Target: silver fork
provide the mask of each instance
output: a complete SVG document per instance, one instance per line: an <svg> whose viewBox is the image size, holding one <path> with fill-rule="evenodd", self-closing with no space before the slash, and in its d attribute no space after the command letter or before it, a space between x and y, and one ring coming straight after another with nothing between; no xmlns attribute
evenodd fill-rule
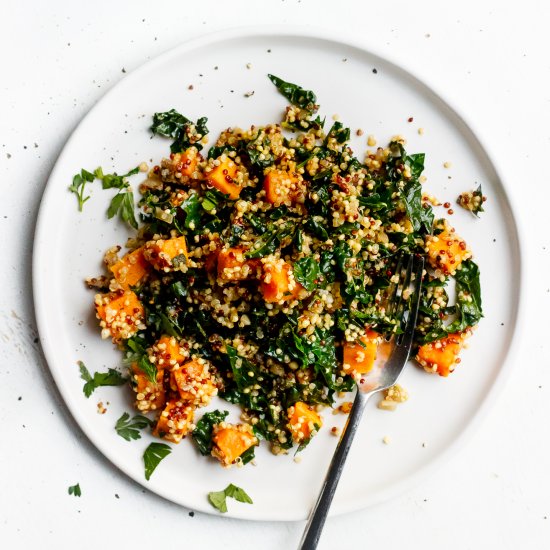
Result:
<svg viewBox="0 0 550 550"><path fill-rule="evenodd" d="M418 312L422 275L424 264L424 258L410 255L406 258L400 258L395 271L400 280L393 286L388 308L392 315L401 319L402 334L395 337L389 342L381 344L377 353L377 363L371 372L364 376L358 386L356 396L342 435L336 449L317 501L311 513L300 544L300 550L316 550L320 536L350 448L368 400L374 394L394 385L408 360L411 351ZM411 293L410 309L405 308L408 301L406 294Z"/></svg>

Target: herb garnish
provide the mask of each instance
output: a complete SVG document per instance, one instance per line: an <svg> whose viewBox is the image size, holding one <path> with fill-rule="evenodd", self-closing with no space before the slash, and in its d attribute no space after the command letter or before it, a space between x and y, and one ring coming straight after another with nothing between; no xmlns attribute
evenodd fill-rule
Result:
<svg viewBox="0 0 550 550"><path fill-rule="evenodd" d="M160 462L171 453L172 449L170 446L162 443L151 443L145 451L143 457L145 468L145 477L148 481Z"/></svg>
<svg viewBox="0 0 550 550"><path fill-rule="evenodd" d="M82 212L84 203L90 198L90 195L84 196L85 187L87 182L93 182L95 178L94 174L82 168L80 174L76 174L73 178L73 181L69 188L70 191L76 194L78 202L78 210Z"/></svg>
<svg viewBox="0 0 550 550"><path fill-rule="evenodd" d="M253 502L249 495L241 488L230 483L223 491L212 492L208 493L208 500L212 506L222 513L226 513L228 511L226 497L232 498L240 502L245 503L253 504Z"/></svg>
<svg viewBox="0 0 550 550"><path fill-rule="evenodd" d="M131 419L129 413L125 412L116 422L115 429L118 435L127 441L136 440L141 438L140 430L154 425L154 421L142 415L138 414Z"/></svg>
<svg viewBox="0 0 550 550"><path fill-rule="evenodd" d="M68 494L77 497L81 497L81 489L79 483L76 483L78 484L69 487L68 490Z"/></svg>
<svg viewBox="0 0 550 550"><path fill-rule="evenodd" d="M92 376L82 361L77 361L80 369L81 378L86 382L83 387L83 392L88 399L92 393L99 387L104 386L117 386L122 385L127 382L127 379L116 369L109 368L107 372L95 372Z"/></svg>
<svg viewBox="0 0 550 550"><path fill-rule="evenodd" d="M153 117L153 123L150 129L153 134L174 138L174 141L171 146L171 153L181 152L191 146L195 146L198 150L202 149L201 139L208 134L208 129L206 125L208 118L202 117L195 123L179 113L174 108L166 112L155 113Z"/></svg>

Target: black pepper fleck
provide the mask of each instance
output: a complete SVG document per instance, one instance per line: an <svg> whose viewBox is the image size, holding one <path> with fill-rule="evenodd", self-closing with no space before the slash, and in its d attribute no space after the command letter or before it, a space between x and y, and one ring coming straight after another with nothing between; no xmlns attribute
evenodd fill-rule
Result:
<svg viewBox="0 0 550 550"><path fill-rule="evenodd" d="M195 513L194 511L190 511L189 514L190 517L194 517Z"/></svg>
<svg viewBox="0 0 550 550"><path fill-rule="evenodd" d="M373 68L372 70L373 74L377 74L378 72L376 68Z"/></svg>

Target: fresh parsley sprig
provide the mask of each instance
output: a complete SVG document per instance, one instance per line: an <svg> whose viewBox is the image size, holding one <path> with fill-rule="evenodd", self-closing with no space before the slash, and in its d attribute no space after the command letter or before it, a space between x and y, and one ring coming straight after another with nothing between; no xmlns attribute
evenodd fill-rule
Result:
<svg viewBox="0 0 550 550"><path fill-rule="evenodd" d="M79 174L74 175L72 184L68 188L70 192L74 193L77 197L78 203L78 210L82 212L84 203L90 198L90 195L84 196L85 189L86 183L93 182L95 178L94 174L84 169L83 168Z"/></svg>
<svg viewBox="0 0 550 550"><path fill-rule="evenodd" d="M95 177L101 180L103 189L119 189L118 193L113 197L107 211L107 215L109 220L118 214L122 221L137 229L138 225L135 217L134 206L134 195L127 178L139 172L139 167L134 168L125 174L119 175L115 173L111 174L104 174L102 168L98 167L94 172Z"/></svg>
<svg viewBox="0 0 550 550"><path fill-rule="evenodd" d="M228 511L227 504L227 496L240 502L253 504L253 502L249 495L241 488L230 483L223 491L212 492L208 493L208 500L212 506L222 513L226 513Z"/></svg>
<svg viewBox="0 0 550 550"><path fill-rule="evenodd" d="M155 423L145 416L138 414L131 419L129 413L125 412L117 421L115 425L115 429L118 435L127 441L136 440L141 438L140 430L151 426Z"/></svg>
<svg viewBox="0 0 550 550"><path fill-rule="evenodd" d="M149 480L159 463L167 456L171 453L172 449L170 446L162 443L151 443L145 451L143 457L145 468L145 476L146 480Z"/></svg>
<svg viewBox="0 0 550 550"><path fill-rule="evenodd" d="M81 497L81 489L79 483L76 483L78 484L69 487L68 490L68 494L77 497Z"/></svg>
<svg viewBox="0 0 550 550"><path fill-rule="evenodd" d="M83 388L83 392L88 399L92 393L99 387L104 386L117 386L122 385L128 381L120 372L115 369L109 368L108 371L103 373L99 372L95 372L92 376L82 361L78 361L81 377L85 382Z"/></svg>

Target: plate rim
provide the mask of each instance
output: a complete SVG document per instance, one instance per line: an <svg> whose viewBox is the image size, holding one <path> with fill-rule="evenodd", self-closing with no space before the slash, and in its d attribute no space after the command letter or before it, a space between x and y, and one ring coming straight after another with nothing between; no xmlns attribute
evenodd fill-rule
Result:
<svg viewBox="0 0 550 550"><path fill-rule="evenodd" d="M437 470L471 439L502 391L510 375L524 325L525 305L524 292L526 252L520 245L525 234L522 216L512 206L513 194L495 159L497 158L480 129L458 108L454 102L424 75L420 77L389 53L354 34L344 38L336 31L318 26L288 25L276 24L232 27L202 34L185 41L142 63L115 84L94 103L74 128L58 156L48 178L40 202L34 234L32 252L32 295L34 310L41 346L49 369L64 402L79 428L98 451L112 463L118 470L150 491L176 504L208 514L218 515L205 499L204 505L185 504L181 501L175 501L160 488L153 487L118 464L116 452L96 438L94 432L81 415L59 371L49 366L56 363L52 339L46 338L48 322L46 309L41 299L42 287L40 280L41 258L45 253L42 235L47 229L47 205L54 188L51 184L61 169L67 147L75 139L80 127L114 92L123 83L128 84L150 69L173 56L203 47L233 39L266 38L270 37L304 38L333 42L362 51L379 58L403 73L417 84L431 92L467 129L480 147L502 188L504 200L513 223L515 241L514 246L518 264L515 268L517 275L516 297L510 338L503 361L489 390L456 438L425 465L404 479L377 493L377 498L356 498L352 501L336 504L331 508L330 515L334 516L349 513L382 503L407 492L427 478L429 473ZM284 511L271 514L263 512L252 516L240 508L223 515L227 517L259 521L301 521L308 514L298 517L285 515Z"/></svg>

